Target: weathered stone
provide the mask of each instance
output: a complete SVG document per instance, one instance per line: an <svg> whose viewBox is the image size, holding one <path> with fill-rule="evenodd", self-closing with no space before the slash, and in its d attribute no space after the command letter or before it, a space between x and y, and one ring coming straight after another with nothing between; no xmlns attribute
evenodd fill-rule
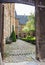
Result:
<svg viewBox="0 0 45 65"><path fill-rule="evenodd" d="M4 44L6 40L6 38L10 36L12 31L12 27L13 25L15 30L15 4L13 3L7 3L3 4L4 6Z"/></svg>

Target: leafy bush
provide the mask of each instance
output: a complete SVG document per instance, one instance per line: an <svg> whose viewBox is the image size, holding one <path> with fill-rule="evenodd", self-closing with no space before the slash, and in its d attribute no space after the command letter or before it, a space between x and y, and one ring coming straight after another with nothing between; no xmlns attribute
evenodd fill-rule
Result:
<svg viewBox="0 0 45 65"><path fill-rule="evenodd" d="M32 37L30 36L25 37L28 39L29 39Z"/></svg>
<svg viewBox="0 0 45 65"><path fill-rule="evenodd" d="M26 38L22 38L22 40L33 43L34 44L36 44L36 38L31 36L27 36Z"/></svg>
<svg viewBox="0 0 45 65"><path fill-rule="evenodd" d="M30 41L32 42L30 43L36 44L36 38L34 37L32 37Z"/></svg>
<svg viewBox="0 0 45 65"><path fill-rule="evenodd" d="M16 42L16 35L14 31L11 33L10 39L11 37L12 42Z"/></svg>

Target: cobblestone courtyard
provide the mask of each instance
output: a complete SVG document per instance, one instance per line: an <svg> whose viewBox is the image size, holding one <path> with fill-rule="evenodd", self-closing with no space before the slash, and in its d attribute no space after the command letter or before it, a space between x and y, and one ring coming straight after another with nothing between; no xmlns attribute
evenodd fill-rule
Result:
<svg viewBox="0 0 45 65"><path fill-rule="evenodd" d="M7 62L18 62L29 61L33 61L32 57L35 57L35 53L36 49L35 51L35 45L32 44L18 39L17 41L10 44L6 44L5 47L5 54L6 56L4 61Z"/></svg>

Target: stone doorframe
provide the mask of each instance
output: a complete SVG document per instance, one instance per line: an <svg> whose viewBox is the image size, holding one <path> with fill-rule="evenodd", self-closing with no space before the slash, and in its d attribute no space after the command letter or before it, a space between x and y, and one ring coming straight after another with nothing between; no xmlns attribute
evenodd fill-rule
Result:
<svg viewBox="0 0 45 65"><path fill-rule="evenodd" d="M3 34L4 22L4 5L3 7L2 3L0 3L0 45L1 49L2 59L4 59L4 49L3 38Z"/></svg>
<svg viewBox="0 0 45 65"><path fill-rule="evenodd" d="M38 60L41 59L45 59L45 1L44 0L40 2L40 0L35 0L35 14L36 26L35 24L36 28L36 57ZM2 58L4 58L4 50L3 37L3 23L4 25L3 16L1 15L4 15L3 11L3 7L1 3L0 4L0 25L1 23L0 28L0 42L2 55Z"/></svg>

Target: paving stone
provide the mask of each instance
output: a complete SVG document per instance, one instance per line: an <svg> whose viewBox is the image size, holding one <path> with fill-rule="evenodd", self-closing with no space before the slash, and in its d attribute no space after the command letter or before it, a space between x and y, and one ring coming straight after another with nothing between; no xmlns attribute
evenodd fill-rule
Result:
<svg viewBox="0 0 45 65"><path fill-rule="evenodd" d="M38 65L38 63L37 63L33 61L34 62L26 62L14 63L5 63L5 65Z"/></svg>
<svg viewBox="0 0 45 65"><path fill-rule="evenodd" d="M5 52L7 55L7 56L4 61L7 62L20 62L29 61L33 61L32 57L30 56L34 56L34 58L36 53L35 52L35 45L32 44L18 39L17 41L12 43L13 44L9 44L5 45Z"/></svg>

